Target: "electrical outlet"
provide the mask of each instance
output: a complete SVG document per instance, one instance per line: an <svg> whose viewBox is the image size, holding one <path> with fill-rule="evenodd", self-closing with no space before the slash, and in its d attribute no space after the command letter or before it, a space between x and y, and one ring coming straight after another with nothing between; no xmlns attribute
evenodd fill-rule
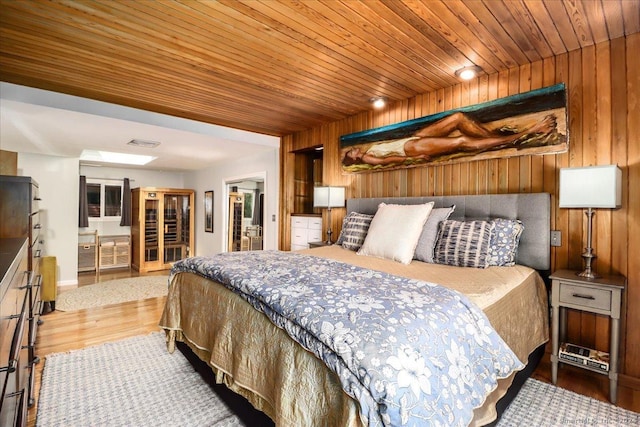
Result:
<svg viewBox="0 0 640 427"><path fill-rule="evenodd" d="M550 235L551 241L551 246L556 247L562 246L561 245L561 231L557 230L552 230Z"/></svg>
<svg viewBox="0 0 640 427"><path fill-rule="evenodd" d="M272 216L272 222L276 222L276 216L274 213Z"/></svg>

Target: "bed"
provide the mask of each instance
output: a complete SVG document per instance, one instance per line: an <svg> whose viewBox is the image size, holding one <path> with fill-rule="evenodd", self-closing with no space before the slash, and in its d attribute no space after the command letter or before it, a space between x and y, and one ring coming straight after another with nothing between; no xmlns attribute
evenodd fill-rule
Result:
<svg viewBox="0 0 640 427"><path fill-rule="evenodd" d="M446 240L446 228L474 223L494 224L496 218L515 220L523 224L513 266L465 267L416 260L402 261L380 257L379 253L360 255L345 243L290 253L267 250L243 254L257 259L236 259L240 254L218 254L212 267L209 257L195 257L176 264L172 270L169 293L160 325L166 332L169 352L181 341L214 372L215 380L242 396L280 426L427 425L441 423L448 425L486 425L492 423L539 361L548 338L547 290L540 273L549 270L550 195L545 193L402 198L348 199L347 219L360 214L376 218L376 213L399 206L411 206L423 213L423 206L430 204L428 216L449 208L449 216L440 224L437 245ZM460 355L455 359L468 361L464 368L446 365L446 359L459 350L455 344L446 350L434 348L427 357L412 358L406 343L398 343L404 353L388 344L398 339L422 340L407 324L431 322L443 312L455 312L439 300L430 306L415 300L415 293L399 305L401 314L387 307L379 307L381 301L415 288L441 291L444 299L468 311L454 316L456 324L470 318L457 337L454 329L433 324L432 331L441 331L433 341L448 339L468 343L474 356ZM316 302L312 294L300 301L281 289L277 307L265 306L273 298L265 293L277 285L270 283L275 270L288 276L285 289L293 290L322 281L326 270L352 284L367 275L385 287L362 283L349 297L361 298L363 288L378 288L376 299L334 306ZM369 326L380 316L385 326L363 330L362 337L344 336L335 331L342 321L325 321L323 316L335 316L346 313L345 325L362 317ZM387 381L389 366L379 368L381 358L392 366L407 362L424 370L393 382ZM239 271L263 271L265 279L238 278ZM385 328L391 331L374 350L370 344ZM320 325L315 334L298 331L308 323ZM287 316L297 309L303 312L303 320L291 321ZM236 289L224 284L224 273L236 281ZM472 409L457 410L463 400L471 400ZM257 291L254 297L246 297L245 290L255 285ZM369 235L383 223L373 218ZM383 352L381 357L365 355L368 350ZM343 348L354 340L364 347ZM372 249L365 237L360 249ZM472 330L473 338L464 339L465 330ZM220 271L232 262L231 273ZM368 366L352 368L356 360ZM326 350L334 344L336 353ZM313 312L314 320L304 314ZM395 222L412 223L411 219Z"/></svg>

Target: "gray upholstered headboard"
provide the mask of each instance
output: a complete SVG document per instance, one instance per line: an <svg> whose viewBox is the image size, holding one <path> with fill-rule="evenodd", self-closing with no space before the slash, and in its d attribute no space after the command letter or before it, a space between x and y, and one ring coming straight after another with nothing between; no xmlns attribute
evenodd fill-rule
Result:
<svg viewBox="0 0 640 427"><path fill-rule="evenodd" d="M524 225L524 230L520 240L516 262L538 270L550 270L550 195L546 193L523 193L519 194L507 194L419 197L373 198L347 199L347 213L355 211L374 215L380 202L396 204L419 204L434 201L434 207L449 207L455 204L456 208L449 219L484 219L497 218L520 219Z"/></svg>

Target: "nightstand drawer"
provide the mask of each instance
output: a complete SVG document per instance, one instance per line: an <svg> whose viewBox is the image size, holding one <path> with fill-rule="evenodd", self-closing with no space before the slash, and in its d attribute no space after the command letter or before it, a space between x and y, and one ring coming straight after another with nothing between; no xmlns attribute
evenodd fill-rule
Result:
<svg viewBox="0 0 640 427"><path fill-rule="evenodd" d="M590 287L571 285L572 284L560 283L560 293L559 298L561 303L584 307L587 308L593 308L606 311L611 311L611 292L604 289L588 288Z"/></svg>

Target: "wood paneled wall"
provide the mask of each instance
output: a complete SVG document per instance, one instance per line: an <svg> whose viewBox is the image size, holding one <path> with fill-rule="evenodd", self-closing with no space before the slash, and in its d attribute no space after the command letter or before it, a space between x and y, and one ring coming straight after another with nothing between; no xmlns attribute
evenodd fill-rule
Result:
<svg viewBox="0 0 640 427"><path fill-rule="evenodd" d="M562 247L551 248L553 270L564 268L582 269L581 255L586 239L586 217L580 209L558 209L557 202L559 168L617 163L623 171L623 207L617 210L597 210L594 221L595 270L601 273L625 274L628 279L623 326L622 371L621 380L640 386L640 283L640 72L640 33L631 36L616 39L498 73L484 76L472 81L398 102L381 111L363 113L346 119L283 138L281 157L281 249L288 249L290 236L289 222L293 207L294 158L290 151L324 144L324 184L347 186L347 197L409 196L527 192L549 192L552 196L552 229L562 231ZM346 175L341 172L339 153L339 137L344 134L374 128L552 85L564 81L568 91L570 146L568 153L539 156L524 156L505 159L495 159L372 173ZM609 323L606 317L570 312L568 329L569 339L604 350L608 349ZM345 209L334 209L332 229L339 230Z"/></svg>

